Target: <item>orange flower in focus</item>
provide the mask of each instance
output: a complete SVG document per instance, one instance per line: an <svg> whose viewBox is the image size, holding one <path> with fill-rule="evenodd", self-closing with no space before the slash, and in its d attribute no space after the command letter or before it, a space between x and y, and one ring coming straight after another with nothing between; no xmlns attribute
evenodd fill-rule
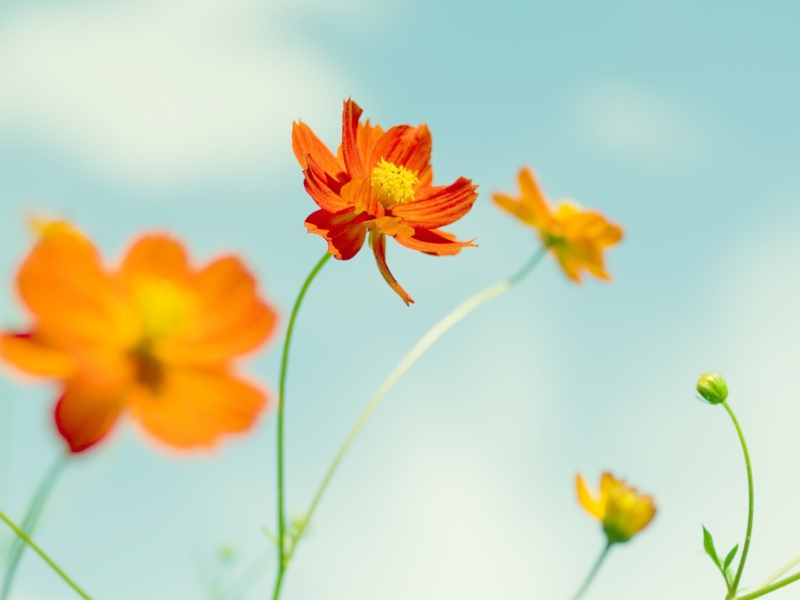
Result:
<svg viewBox="0 0 800 600"><path fill-rule="evenodd" d="M517 199L502 193L494 193L491 198L501 208L516 217L521 221L537 230L543 244L554 254L567 276L575 282L580 283L583 268L600 279L611 279L604 266L603 250L619 242L623 234L622 228L609 222L603 215L595 211L583 210L573 203L563 200L554 212L549 205L530 168L524 168L520 171L518 179L521 196Z"/></svg>
<svg viewBox="0 0 800 600"><path fill-rule="evenodd" d="M183 245L167 235L147 235L136 240L117 269L107 270L91 241L69 225L38 228L42 236L23 263L16 278L17 290L35 320L28 332L3 332L0 336L0 355L5 361L32 375L58 379L62 393L54 411L57 427L73 452L82 452L104 438L125 411L154 437L171 446L181 448L211 446L224 434L242 432L250 428L268 400L263 391L233 374L230 360L263 344L275 328L276 312L257 295L256 282L236 256L222 257L198 270L190 266Z"/></svg>
<svg viewBox="0 0 800 600"><path fill-rule="evenodd" d="M392 275L386 263L386 236L392 237L403 246L432 255L455 255L472 242L459 242L454 235L439 229L463 217L471 208L477 197L476 188L469 179L461 177L448 186L434 186L431 159L432 139L427 126L398 125L385 131L379 126L360 122L362 110L353 100L346 100L343 112L342 141L336 156L322 143L308 126L301 122L294 123L292 135L293 149L305 175L305 189L320 208L304 221L308 231L327 239L329 253L339 260L347 260L356 255L363 245L367 235L381 274L407 305L414 302Z"/></svg>
<svg viewBox="0 0 800 600"><path fill-rule="evenodd" d="M578 500L589 514L601 521L609 544L625 542L646 527L654 517L656 510L652 496L639 494L636 489L627 486L624 480L617 479L611 474L605 471L601 478L599 497L593 497L589 491L583 478L579 473L576 478Z"/></svg>

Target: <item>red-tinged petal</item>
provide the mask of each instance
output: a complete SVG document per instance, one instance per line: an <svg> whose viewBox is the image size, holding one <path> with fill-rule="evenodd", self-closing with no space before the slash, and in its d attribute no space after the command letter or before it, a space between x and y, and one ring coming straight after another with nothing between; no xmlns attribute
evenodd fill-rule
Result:
<svg viewBox="0 0 800 600"><path fill-rule="evenodd" d="M98 397L77 386L70 386L57 403L55 411L55 418L57 429L68 445L71 452L78 453L86 450L104 438L112 429L118 418L123 406L119 397Z"/></svg>
<svg viewBox="0 0 800 600"><path fill-rule="evenodd" d="M299 122L294 122L292 132L292 145L295 155L303 170L307 170L308 164L307 157L312 156L316 164L330 177L335 180L346 174L342 172L340 165L336 158L331 152L305 123Z"/></svg>
<svg viewBox="0 0 800 600"><path fill-rule="evenodd" d="M328 252L334 255L338 260L347 260L355 256L361 248L365 240L367 228L364 223L371 218L365 213L357 215L352 207L340 212L332 214L323 210L316 211L307 218L304 224L309 232L319 235L328 241Z"/></svg>
<svg viewBox="0 0 800 600"><path fill-rule="evenodd" d="M430 164L417 174L418 182L416 188L418 190L420 190L433 187L433 168Z"/></svg>
<svg viewBox="0 0 800 600"><path fill-rule="evenodd" d="M125 405L125 396L134 384L135 366L124 354L97 349L93 351L85 353L76 375L67 381L65 392L56 407L55 418L58 430L67 442L72 452L80 452L92 446L104 437L111 429Z"/></svg>
<svg viewBox="0 0 800 600"><path fill-rule="evenodd" d="M366 213L368 215L375 218L379 218L384 216L385 210L383 206L378 200L369 181L361 179L354 179L342 187L341 191L341 195L348 205L354 207L356 214Z"/></svg>
<svg viewBox="0 0 800 600"><path fill-rule="evenodd" d="M200 271L194 280L198 300L193 327L183 335L164 341L158 355L170 363L191 364L209 364L222 362L252 350L263 344L275 330L276 311L259 298L254 277L249 273L240 259L234 256L228 256L216 260Z"/></svg>
<svg viewBox="0 0 800 600"><path fill-rule="evenodd" d="M104 271L99 255L89 240L76 233L53 233L41 238L23 263L17 277L17 288L23 300L51 338L58 338L62 345L84 342L106 344L118 344L130 313L113 279Z"/></svg>
<svg viewBox="0 0 800 600"><path fill-rule="evenodd" d="M351 99L344 101L342 132L342 150L344 162L346 166L348 175L353 178L367 179L368 176L358 144L359 120L363 110Z"/></svg>
<svg viewBox="0 0 800 600"><path fill-rule="evenodd" d="M0 335L0 356L3 360L28 374L61 378L67 378L73 374L76 368L75 360L67 353L60 349L48 345L41 334L33 333L4 333Z"/></svg>
<svg viewBox="0 0 800 600"><path fill-rule="evenodd" d="M463 217L471 208L477 198L476 188L470 180L462 177L452 184L443 188L438 188L430 194L427 190L421 190L417 192L415 200L406 204L394 205L391 210L393 215L401 217L406 223L415 228L433 229L447 225Z"/></svg>
<svg viewBox="0 0 800 600"><path fill-rule="evenodd" d="M253 426L258 416L267 405L267 398L264 391L221 369L171 369L166 372L162 387L155 396L142 387L132 397L131 414L149 434L170 446L183 449L212 446L225 435L245 432Z"/></svg>
<svg viewBox="0 0 800 600"><path fill-rule="evenodd" d="M182 287L189 286L191 278L187 255L184 246L177 240L167 235L156 235L144 235L136 240L127 253L120 268L120 273L125 280L134 281L143 279L152 280L166 280Z"/></svg>
<svg viewBox="0 0 800 600"><path fill-rule="evenodd" d="M341 197L341 190L343 186L343 181L334 179L323 170L316 162L313 156L308 155L308 167L304 172L305 175L304 186L307 192L320 208L329 212L336 212L344 209L351 205L346 200ZM347 175L342 175L343 179Z"/></svg>
<svg viewBox="0 0 800 600"><path fill-rule="evenodd" d="M399 236L395 237L396 241L402 245L411 249L434 255L442 256L458 254L463 247L475 247L471 240L466 242L459 242L453 234L437 229L430 230L422 229L417 229L413 236Z"/></svg>
<svg viewBox="0 0 800 600"><path fill-rule="evenodd" d="M379 270L386 281L390 286L401 298L405 302L407 306L415 301L407 294L394 277L388 267L386 261L386 236L382 234L374 232L370 232L370 242Z"/></svg>
<svg viewBox="0 0 800 600"><path fill-rule="evenodd" d="M371 171L382 159L397 166L401 166L411 171L419 176L429 165L432 147L432 138L426 125L422 124L418 128L407 125L394 126L385 133L373 149L368 167Z"/></svg>

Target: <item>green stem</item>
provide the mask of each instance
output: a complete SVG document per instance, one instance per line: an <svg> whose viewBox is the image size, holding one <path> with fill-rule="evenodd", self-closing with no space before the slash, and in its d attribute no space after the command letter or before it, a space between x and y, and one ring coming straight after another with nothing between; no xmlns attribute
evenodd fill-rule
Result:
<svg viewBox="0 0 800 600"><path fill-rule="evenodd" d="M67 455L60 455L48 470L36 491L29 505L22 523L22 529L28 537L32 534L41 516L48 498L67 461ZM25 547L25 543L21 537L17 537L12 543L7 559L2 588L0 592L0 600L7 600L10 594L15 574Z"/></svg>
<svg viewBox="0 0 800 600"><path fill-rule="evenodd" d="M0 519L6 523L16 534L21 539L28 545L77 593L86 600L91 600L90 596L81 589L54 561L21 529L0 510Z"/></svg>
<svg viewBox="0 0 800 600"><path fill-rule="evenodd" d="M279 384L279 391L277 421L277 483L278 505L278 547L279 555L278 572L273 593L273 600L279 600L285 570L288 564L288 558L285 546L285 529L286 525L285 514L284 467L284 415L285 393L289 351L295 323L300 307L307 291L315 277L332 255L327 252L319 261L309 274L302 286L294 304L288 325L283 348Z"/></svg>
<svg viewBox="0 0 800 600"><path fill-rule="evenodd" d="M753 523L754 507L754 490L751 463L747 446L742 430L732 410L726 400L721 403L730 416L737 431L744 455L747 473L748 487L748 518L746 535L740 560L736 575L732 584L729 598L734 598L742 575L750 544Z"/></svg>
<svg viewBox="0 0 800 600"><path fill-rule="evenodd" d="M759 589L768 586L782 576L787 572L800 563L800 556L798 556L779 570L772 575L759 586Z"/></svg>
<svg viewBox="0 0 800 600"><path fill-rule="evenodd" d="M798 573L780 581L751 593L740 597L736 600L751 600L765 595L792 583L796 581L800 580L800 573Z"/></svg>
<svg viewBox="0 0 800 600"><path fill-rule="evenodd" d="M476 294L460 305L430 329L401 361L384 381L361 415L338 452L327 472L313 500L305 517L297 531L287 559L291 559L295 549L333 477L344 457L364 426L386 395L410 368L441 336L475 309L485 302L509 290L521 281L541 260L546 252L546 247L542 247L515 275Z"/></svg>
<svg viewBox="0 0 800 600"><path fill-rule="evenodd" d="M607 556L612 544L608 543L604 548L582 585L578 592L573 596L572 600L578 600L583 596L590 586L599 571Z"/></svg>

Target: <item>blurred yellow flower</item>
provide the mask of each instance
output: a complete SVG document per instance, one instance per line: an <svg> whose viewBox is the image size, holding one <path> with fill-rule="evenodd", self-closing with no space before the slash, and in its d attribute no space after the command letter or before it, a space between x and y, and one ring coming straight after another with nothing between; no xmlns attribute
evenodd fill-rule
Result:
<svg viewBox="0 0 800 600"><path fill-rule="evenodd" d="M582 273L584 269L601 279L611 279L604 265L603 250L619 242L624 234L622 228L611 223L601 213L582 209L572 202L562 201L553 212L529 167L520 170L518 179L521 196L517 199L502 193L492 193L492 199L499 207L538 231L542 243L553 253L567 276L577 283L581 282Z"/></svg>
<svg viewBox="0 0 800 600"><path fill-rule="evenodd" d="M656 509L652 496L640 494L637 490L627 485L624 480L616 479L610 472L604 472L601 478L599 496L595 497L591 494L583 478L579 473L576 478L578 500L585 510L591 515L601 521L609 544L626 542L649 524L655 515Z"/></svg>

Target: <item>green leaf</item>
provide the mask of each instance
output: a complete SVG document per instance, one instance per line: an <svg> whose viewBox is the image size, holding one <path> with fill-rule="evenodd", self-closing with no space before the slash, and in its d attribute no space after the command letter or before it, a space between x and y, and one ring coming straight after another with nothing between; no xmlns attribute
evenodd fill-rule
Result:
<svg viewBox="0 0 800 600"><path fill-rule="evenodd" d="M716 552L712 536L708 530L703 526L704 547L705 551L719 569L724 572L721 564Z"/></svg>
<svg viewBox="0 0 800 600"><path fill-rule="evenodd" d="M278 547L279 543L276 535L271 532L271 530L266 527L262 527L263 532L270 540L273 543Z"/></svg>
<svg viewBox="0 0 800 600"><path fill-rule="evenodd" d="M738 550L738 543L728 554L725 559L723 565L723 569L727 570L729 566L730 566L736 555Z"/></svg>

